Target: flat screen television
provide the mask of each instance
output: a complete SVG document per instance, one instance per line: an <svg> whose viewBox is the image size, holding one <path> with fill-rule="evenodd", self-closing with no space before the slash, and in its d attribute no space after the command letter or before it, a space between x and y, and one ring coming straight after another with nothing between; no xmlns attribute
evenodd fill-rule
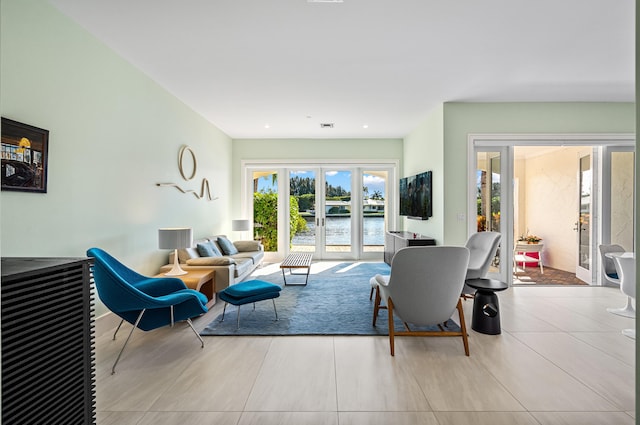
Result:
<svg viewBox="0 0 640 425"><path fill-rule="evenodd" d="M400 206L400 215L413 219L426 220L433 215L432 206L432 171L428 171L412 176L401 178L399 184Z"/></svg>

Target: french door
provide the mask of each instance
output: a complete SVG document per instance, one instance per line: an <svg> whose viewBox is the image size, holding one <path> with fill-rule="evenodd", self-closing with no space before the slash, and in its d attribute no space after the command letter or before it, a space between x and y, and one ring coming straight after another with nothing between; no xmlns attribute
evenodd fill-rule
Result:
<svg viewBox="0 0 640 425"><path fill-rule="evenodd" d="M500 231L502 235L499 260L494 277L513 284L513 248L520 235L535 234L543 237L544 249L543 256L550 267L575 274L578 278L591 285L599 284L601 266L598 251L598 244L619 243L629 251L634 250L635 218L635 135L469 135L469 184L468 234L487 230Z"/></svg>
<svg viewBox="0 0 640 425"><path fill-rule="evenodd" d="M354 223L357 218L353 213L352 190L353 171L349 169L329 168L312 168L300 170L289 170L289 211L298 211L298 217L294 214L289 216L290 241L289 252L313 252L316 259L341 258L353 258L354 241L353 236Z"/></svg>
<svg viewBox="0 0 640 425"><path fill-rule="evenodd" d="M397 203L391 202L396 192L393 184L396 167L385 164L374 164L358 166L339 164L319 165L311 166L307 164L287 164L281 168L245 167L245 174L250 182L252 199L245 203L244 209L253 211L248 213L254 217L254 237L263 241L267 257L276 261L293 252L313 253L315 259L353 259L382 260L384 248L384 233L390 224L395 228L395 221L390 220Z"/></svg>

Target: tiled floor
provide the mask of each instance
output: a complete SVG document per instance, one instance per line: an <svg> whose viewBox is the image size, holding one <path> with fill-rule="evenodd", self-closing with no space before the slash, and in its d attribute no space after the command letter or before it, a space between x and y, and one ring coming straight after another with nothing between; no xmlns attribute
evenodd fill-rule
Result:
<svg viewBox="0 0 640 425"><path fill-rule="evenodd" d="M635 326L633 320L606 313L606 307L623 305L625 300L618 289L602 287L516 287L500 293L503 334L494 337L470 331L470 357L465 357L460 338L396 338L396 357L390 357L387 337L206 337L203 349L185 324L146 333L136 331L115 375L110 374L111 365L129 329L123 329L114 342L106 319L99 324L97 334L97 393L98 425L108 425L298 424L499 425L634 424L635 402L635 341L620 334L621 329ZM199 330L216 317L221 308L220 303L194 323ZM465 301L465 312L470 329L472 301ZM362 301L369 303L367 290L362 295Z"/></svg>
<svg viewBox="0 0 640 425"><path fill-rule="evenodd" d="M528 267L522 268L519 264L513 276L513 281L515 285L570 285L587 285L587 283L576 277L576 274L549 267L544 267L544 271L542 273L539 267Z"/></svg>

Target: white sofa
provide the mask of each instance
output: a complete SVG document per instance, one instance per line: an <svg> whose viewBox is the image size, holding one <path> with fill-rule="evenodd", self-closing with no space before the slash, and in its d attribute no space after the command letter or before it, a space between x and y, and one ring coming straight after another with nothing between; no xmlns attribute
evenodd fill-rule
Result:
<svg viewBox="0 0 640 425"><path fill-rule="evenodd" d="M231 285L242 281L261 265L264 257L264 250L262 245L259 241L249 240L231 242L238 252L233 254L225 254L224 243L219 243L218 238L229 239L224 235L215 235L195 240L192 247L178 250L178 257L180 265L184 270L210 269L214 271L214 292L217 293ZM202 256L202 249L198 249L198 244L203 244L211 241L222 255L218 256ZM161 268L161 272L165 272L171 269L174 260L172 251L169 257L169 263Z"/></svg>

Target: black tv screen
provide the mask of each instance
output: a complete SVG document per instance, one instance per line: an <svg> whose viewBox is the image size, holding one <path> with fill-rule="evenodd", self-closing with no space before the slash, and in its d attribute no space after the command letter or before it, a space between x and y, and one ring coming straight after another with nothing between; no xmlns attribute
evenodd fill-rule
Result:
<svg viewBox="0 0 640 425"><path fill-rule="evenodd" d="M412 176L401 178L399 184L400 206L400 215L412 218L425 220L432 216L432 172L428 171Z"/></svg>

